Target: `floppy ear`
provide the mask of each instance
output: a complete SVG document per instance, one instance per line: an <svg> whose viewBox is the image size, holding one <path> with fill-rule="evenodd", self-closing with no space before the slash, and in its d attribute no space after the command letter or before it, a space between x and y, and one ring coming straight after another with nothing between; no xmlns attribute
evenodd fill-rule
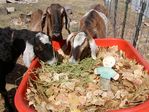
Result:
<svg viewBox="0 0 149 112"><path fill-rule="evenodd" d="M46 19L47 13L45 13L47 12L43 13L41 20L41 24L42 30L42 32L45 26Z"/></svg>
<svg viewBox="0 0 149 112"><path fill-rule="evenodd" d="M70 25L68 21L67 12L66 14L65 8L63 8L61 9L61 13L65 14L64 15L65 21L65 28L68 32L70 34L71 33L68 27L70 27Z"/></svg>
<svg viewBox="0 0 149 112"><path fill-rule="evenodd" d="M72 44L72 42L77 33L72 33L70 34L69 34L66 40L66 45L70 44L68 43Z"/></svg>
<svg viewBox="0 0 149 112"><path fill-rule="evenodd" d="M39 52L43 50L42 45L40 41L40 37L44 34L41 33L40 33L36 34L36 35L34 39L34 46L33 46L35 54L37 54L37 52Z"/></svg>

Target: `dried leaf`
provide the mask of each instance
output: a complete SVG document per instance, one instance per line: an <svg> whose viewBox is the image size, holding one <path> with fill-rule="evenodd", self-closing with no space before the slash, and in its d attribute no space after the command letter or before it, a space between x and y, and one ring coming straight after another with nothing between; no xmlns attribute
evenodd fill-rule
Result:
<svg viewBox="0 0 149 112"><path fill-rule="evenodd" d="M69 104L71 109L74 109L78 107L79 104L80 106L80 101L78 96L76 94L72 93L70 93L69 95L68 93L68 98Z"/></svg>
<svg viewBox="0 0 149 112"><path fill-rule="evenodd" d="M134 60L126 58L125 53L117 48L119 46L114 46L107 48L99 48L99 53L96 61L92 60L91 58L87 58L79 62L79 64L75 65L67 63L62 63L58 65L49 66L41 61L41 67L35 71L35 78L30 78L28 82L28 87L26 91L26 97L29 102L29 105L33 105L38 112L43 112L41 111L47 112L51 111L56 112L62 111L67 112L93 112L97 111L99 112L103 111L104 112L108 109L113 109L111 110L122 108L134 106L147 100L149 92L149 77L147 72L143 70L143 66L139 64ZM102 62L103 58L108 55L111 55L115 57L116 61L116 65L112 68L120 74L120 78L117 81L113 80L111 82L111 91L104 91L100 90L100 77L94 74L93 70L98 66L102 66Z"/></svg>

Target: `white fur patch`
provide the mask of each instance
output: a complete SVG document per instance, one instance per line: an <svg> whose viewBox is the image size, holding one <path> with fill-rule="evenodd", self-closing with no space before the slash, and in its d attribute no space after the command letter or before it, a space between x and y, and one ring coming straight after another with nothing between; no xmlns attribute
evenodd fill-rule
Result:
<svg viewBox="0 0 149 112"><path fill-rule="evenodd" d="M40 32L36 34L36 37L39 36L39 40L44 44L50 43L51 44L49 40L49 37L46 35Z"/></svg>
<svg viewBox="0 0 149 112"><path fill-rule="evenodd" d="M84 32L80 32L75 36L74 41L73 47L76 48L77 46L81 46L86 38L87 38L85 33Z"/></svg>
<svg viewBox="0 0 149 112"><path fill-rule="evenodd" d="M104 21L106 28L106 33L107 35L108 23L108 19L104 13L100 12L99 12L95 10L98 14L99 14L100 18L101 16Z"/></svg>
<svg viewBox="0 0 149 112"><path fill-rule="evenodd" d="M104 21L106 28L106 33L107 35L108 23L108 19L104 13L96 11L97 10L92 9L86 13L83 17L89 16L87 15L93 11L97 12L99 15Z"/></svg>
<svg viewBox="0 0 149 112"><path fill-rule="evenodd" d="M89 43L91 51L91 55L94 60L96 59L96 55L97 49L98 48L96 44L94 39L93 39L89 41Z"/></svg>
<svg viewBox="0 0 149 112"><path fill-rule="evenodd" d="M83 17L89 16L87 15L92 11L94 11L94 9L92 9L88 11Z"/></svg>
<svg viewBox="0 0 149 112"><path fill-rule="evenodd" d="M26 67L29 67L31 63L31 62L35 56L33 49L33 44L32 46L29 42L28 44L28 40L26 43L26 47L23 53L23 60Z"/></svg>

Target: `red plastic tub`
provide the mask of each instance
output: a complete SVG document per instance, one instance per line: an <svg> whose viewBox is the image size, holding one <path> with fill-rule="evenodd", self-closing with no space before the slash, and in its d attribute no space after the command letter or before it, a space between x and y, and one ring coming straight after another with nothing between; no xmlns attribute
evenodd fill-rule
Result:
<svg viewBox="0 0 149 112"><path fill-rule="evenodd" d="M109 47L114 45L118 45L119 49L124 51L125 52L127 57L132 59L136 59L136 61L140 63L140 64L144 66L144 70L145 68L148 72L149 74L149 65L138 52L133 46L126 41L121 39L115 38L108 38L104 39L96 39L96 43L98 46L105 47ZM39 62L38 64L38 59L36 59L34 60L33 61L31 65L27 71L24 75L24 76L16 92L15 99L15 105L18 111L21 112L35 112L35 109L32 107L28 105L28 101L26 100L25 93L26 93L28 77L33 74L29 71L38 67L40 67ZM145 102L144 103L134 107L124 109L116 110L106 110L109 112L149 112L149 100Z"/></svg>

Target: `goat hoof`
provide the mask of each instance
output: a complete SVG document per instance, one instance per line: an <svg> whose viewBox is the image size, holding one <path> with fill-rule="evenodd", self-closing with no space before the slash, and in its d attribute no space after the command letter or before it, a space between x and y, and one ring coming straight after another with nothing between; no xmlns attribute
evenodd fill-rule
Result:
<svg viewBox="0 0 149 112"><path fill-rule="evenodd" d="M11 111L7 108L4 108L6 109L2 112L9 112Z"/></svg>
<svg viewBox="0 0 149 112"><path fill-rule="evenodd" d="M13 112L13 109L7 108L5 108L4 112Z"/></svg>
<svg viewBox="0 0 149 112"><path fill-rule="evenodd" d="M5 108L4 112L17 112L11 107L12 108L8 107L10 108Z"/></svg>
<svg viewBox="0 0 149 112"><path fill-rule="evenodd" d="M11 106L11 104L10 104L6 106L5 105L5 109L4 112L15 112L14 108Z"/></svg>

